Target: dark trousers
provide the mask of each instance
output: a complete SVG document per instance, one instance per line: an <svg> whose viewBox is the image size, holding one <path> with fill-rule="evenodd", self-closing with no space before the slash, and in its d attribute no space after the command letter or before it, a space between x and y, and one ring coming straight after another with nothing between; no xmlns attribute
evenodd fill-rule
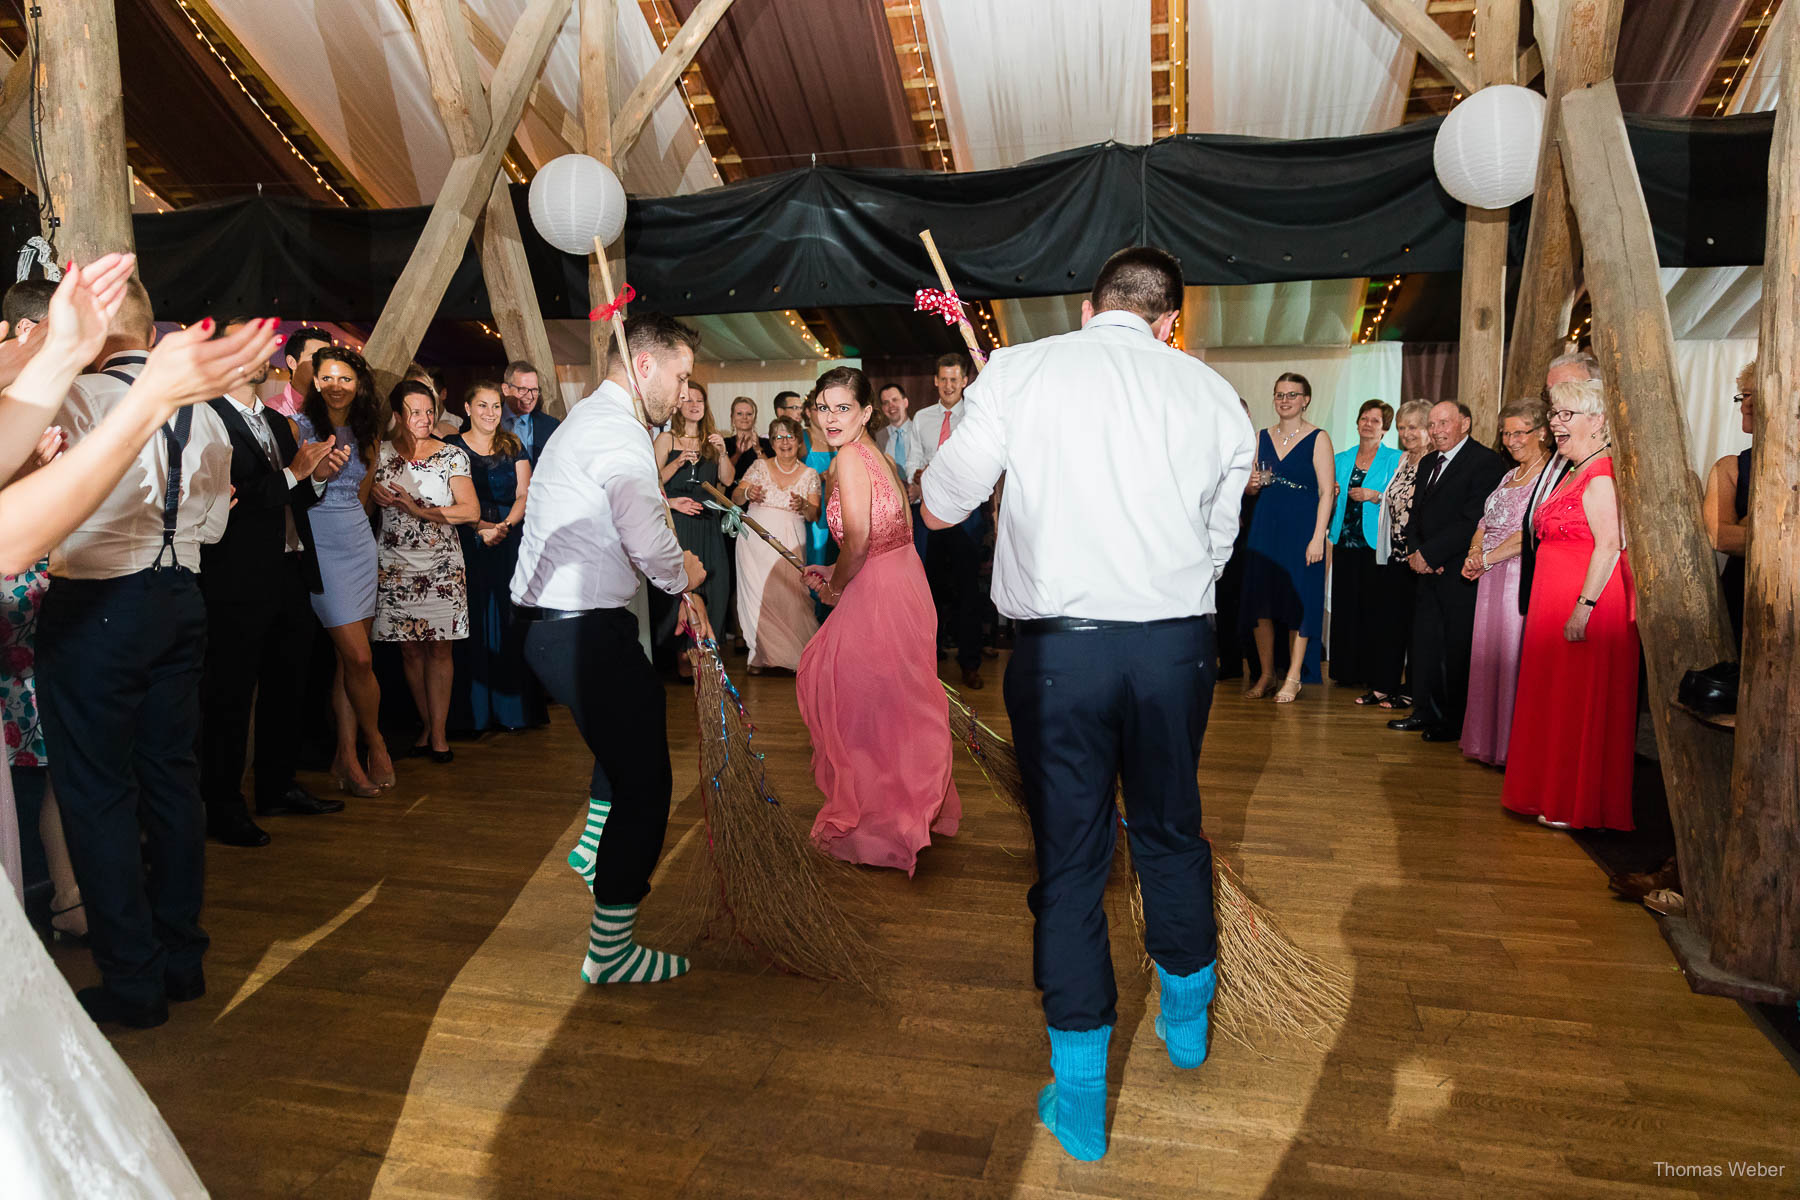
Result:
<svg viewBox="0 0 1800 1200"><path fill-rule="evenodd" d="M1331 618L1329 642L1331 679L1339 683L1361 686L1370 683L1376 674L1376 628L1388 618L1381 606L1379 571L1373 549L1366 547L1340 547L1332 553Z"/></svg>
<svg viewBox="0 0 1800 1200"><path fill-rule="evenodd" d="M229 818L243 810L244 800L240 789L244 773L253 701L255 714L254 793L258 805L278 801L294 783L301 742L300 719L314 623L298 555L285 555L274 577L262 581L256 595L229 595L208 586L206 574L201 576L207 611L208 647L201 679L200 787L210 823Z"/></svg>
<svg viewBox="0 0 1800 1200"><path fill-rule="evenodd" d="M1375 568L1377 618L1373 633L1374 648L1370 687L1388 696L1406 694L1408 657L1412 641L1418 577L1401 556Z"/></svg>
<svg viewBox="0 0 1800 1200"><path fill-rule="evenodd" d="M197 971L209 941L199 924L204 882L204 825L195 749L199 722L199 687L206 642L206 613L193 573L169 568L105 580L55 580L45 596L37 642L37 678L51 771L76 879L82 892L94 956L108 990L134 1006L155 1006L165 999L165 974Z"/></svg>
<svg viewBox="0 0 1800 1200"><path fill-rule="evenodd" d="M972 532L969 522L948 529L931 531L928 543L936 590L934 594L940 612L945 614L957 647L957 663L965 670L978 669L982 662L982 620L985 601L980 574L983 548L978 524Z"/></svg>
<svg viewBox="0 0 1800 1200"><path fill-rule="evenodd" d="M1477 585L1446 569L1445 573L1418 577L1412 648L1414 715L1453 735L1461 732L1467 702Z"/></svg>
<svg viewBox="0 0 1800 1200"><path fill-rule="evenodd" d="M1003 685L1036 843L1038 879L1028 896L1035 923L1034 971L1049 1026L1082 1032L1115 1023L1117 998L1103 901L1116 843L1115 781L1122 784L1131 853L1143 887L1146 952L1173 975L1188 975L1215 961L1212 848L1202 834L1197 766L1215 682L1215 638L1208 618L1193 619L1087 632L1037 633L1021 628Z"/></svg>
<svg viewBox="0 0 1800 1200"><path fill-rule="evenodd" d="M639 644L636 619L627 609L605 609L566 619L532 621L525 639L525 659L554 700L569 707L574 722L595 759L589 795L612 800L597 852L594 894L597 903L616 905L639 903L649 890L649 880L660 856L670 813L672 784L663 686Z"/></svg>

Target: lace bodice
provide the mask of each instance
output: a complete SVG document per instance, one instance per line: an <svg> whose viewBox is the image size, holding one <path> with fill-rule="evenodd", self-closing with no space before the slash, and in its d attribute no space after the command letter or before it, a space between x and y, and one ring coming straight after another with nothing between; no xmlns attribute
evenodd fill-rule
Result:
<svg viewBox="0 0 1800 1200"><path fill-rule="evenodd" d="M869 557L913 544L906 502L898 493L885 467L870 448L860 441L853 445L858 452L871 478ZM833 538L841 544L843 540L843 527L841 505L841 489L834 487L826 506L826 519Z"/></svg>
<svg viewBox="0 0 1800 1200"><path fill-rule="evenodd" d="M1512 477L1510 472L1489 496L1484 507L1482 549L1484 553L1492 552L1507 538L1521 530L1533 488L1530 480L1517 486L1507 486Z"/></svg>
<svg viewBox="0 0 1800 1200"><path fill-rule="evenodd" d="M819 495L820 478L817 472L797 462L797 470L784 489L778 482L778 472L772 467L771 460L759 458L748 467L743 482L760 485L764 490L763 498L748 505L747 511L765 508L781 512L793 512L790 502L793 497L812 499Z"/></svg>

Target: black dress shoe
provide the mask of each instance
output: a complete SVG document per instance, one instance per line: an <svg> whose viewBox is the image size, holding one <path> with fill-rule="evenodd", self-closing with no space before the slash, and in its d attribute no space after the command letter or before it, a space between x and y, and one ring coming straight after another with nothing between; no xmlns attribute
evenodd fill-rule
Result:
<svg viewBox="0 0 1800 1200"><path fill-rule="evenodd" d="M981 690L985 685L978 668L965 668L962 672L963 687L970 690Z"/></svg>
<svg viewBox="0 0 1800 1200"><path fill-rule="evenodd" d="M166 1001L149 1007L142 1007L126 1002L102 986L80 989L75 996L91 1019L97 1024L115 1023L138 1029L154 1028L168 1022L169 1014Z"/></svg>
<svg viewBox="0 0 1800 1200"><path fill-rule="evenodd" d="M257 816L295 815L319 815L340 812L345 808L341 800L321 798L295 783L280 796L270 800L257 800Z"/></svg>
<svg viewBox="0 0 1800 1200"><path fill-rule="evenodd" d="M248 814L240 810L234 816L208 821L208 836L214 840L229 846L254 848L268 845L271 839L268 833L255 824Z"/></svg>
<svg viewBox="0 0 1800 1200"><path fill-rule="evenodd" d="M442 751L431 749L427 751L429 758L435 763L442 764L446 764L454 761L454 752L448 748Z"/></svg>
<svg viewBox="0 0 1800 1200"><path fill-rule="evenodd" d="M171 971L165 974L165 987L167 998L170 1002L188 1002L204 997L206 989L203 969L195 968L190 971Z"/></svg>
<svg viewBox="0 0 1800 1200"><path fill-rule="evenodd" d="M1740 669L1738 662L1725 661L1704 670L1687 671L1678 688L1678 701L1705 715L1712 716L1736 714Z"/></svg>
<svg viewBox="0 0 1800 1200"><path fill-rule="evenodd" d="M1460 742L1461 731L1452 731L1442 727L1434 727L1425 728L1422 735L1422 740L1431 743Z"/></svg>
<svg viewBox="0 0 1800 1200"><path fill-rule="evenodd" d="M1430 728L1430 722L1421 716L1413 715L1407 717L1388 721L1387 725L1388 729L1404 732L1418 732Z"/></svg>

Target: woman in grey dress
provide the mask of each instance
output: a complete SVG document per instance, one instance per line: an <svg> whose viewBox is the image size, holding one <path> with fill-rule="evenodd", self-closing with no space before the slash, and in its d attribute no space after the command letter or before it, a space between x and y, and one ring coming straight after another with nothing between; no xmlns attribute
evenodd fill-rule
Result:
<svg viewBox="0 0 1800 1200"><path fill-rule="evenodd" d="M468 638L469 622L465 564L455 525L475 522L481 516L467 453L432 436L439 417L436 393L427 385L408 379L395 387L389 402L397 417L392 439L381 446L371 496L382 509L379 542L378 594L373 635L376 641L400 643L406 677L424 729L412 752L445 764L453 759L445 731L455 670L451 642Z"/></svg>
<svg viewBox="0 0 1800 1200"><path fill-rule="evenodd" d="M332 697L338 739L331 772L341 791L369 798L395 783L394 767L378 726L380 694L371 659L370 630L376 611L377 547L369 522L369 493L387 414L376 398L372 373L359 353L329 345L313 355L313 378L296 425L303 442L334 436L339 446L351 446L355 452L309 513L324 591L311 597L316 614L333 641L339 662ZM366 771L357 749L359 730L367 750Z"/></svg>

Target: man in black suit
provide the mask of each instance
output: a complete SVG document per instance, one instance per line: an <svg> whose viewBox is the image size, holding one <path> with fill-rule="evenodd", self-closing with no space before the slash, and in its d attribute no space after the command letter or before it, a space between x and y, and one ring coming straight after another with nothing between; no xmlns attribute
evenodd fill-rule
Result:
<svg viewBox="0 0 1800 1200"><path fill-rule="evenodd" d="M502 399L507 411L501 426L519 438L531 466L535 468L546 444L560 422L541 409L541 391L538 372L530 363L515 361L508 364L503 375L501 387Z"/></svg>
<svg viewBox="0 0 1800 1200"><path fill-rule="evenodd" d="M1407 529L1407 544L1415 548L1407 562L1419 576L1411 656L1415 706L1409 717L1388 722L1391 729L1421 732L1427 742L1458 742L1467 702L1477 587L1459 572L1488 498L1508 468L1498 453L1470 439L1471 413L1464 404L1445 400L1432 407L1427 427L1435 450L1422 457L1418 469L1419 484Z"/></svg>
<svg viewBox="0 0 1800 1200"><path fill-rule="evenodd" d="M299 713L312 626L308 595L322 589L307 511L318 500L325 483L347 463L350 447L335 448L331 439L298 447L290 420L261 404L256 391L269 372L266 363L209 405L226 428L231 446L232 507L223 538L203 548L201 589L206 605L208 639L201 680L201 785L209 836L232 846L262 846L270 837L250 818L240 788L244 772L253 692L256 696L255 801L258 816L340 812L343 802L316 797L295 781L300 742ZM231 320L221 327L221 335L243 323Z"/></svg>

